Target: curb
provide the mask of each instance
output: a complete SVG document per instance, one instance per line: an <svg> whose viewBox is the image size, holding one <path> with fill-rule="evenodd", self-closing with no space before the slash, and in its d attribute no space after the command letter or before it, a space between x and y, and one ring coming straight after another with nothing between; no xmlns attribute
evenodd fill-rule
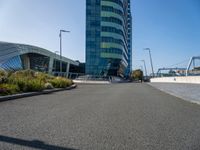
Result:
<svg viewBox="0 0 200 150"><path fill-rule="evenodd" d="M16 99L28 97L35 96L39 95L48 94L61 91L70 90L76 88L77 86L78 85L74 84L69 87L65 88L61 88L46 90L39 92L34 92L24 93L11 95L5 96L0 96L0 102L2 102Z"/></svg>
<svg viewBox="0 0 200 150"><path fill-rule="evenodd" d="M100 81L86 80L73 80L74 83L81 84L110 84L110 82L108 81Z"/></svg>

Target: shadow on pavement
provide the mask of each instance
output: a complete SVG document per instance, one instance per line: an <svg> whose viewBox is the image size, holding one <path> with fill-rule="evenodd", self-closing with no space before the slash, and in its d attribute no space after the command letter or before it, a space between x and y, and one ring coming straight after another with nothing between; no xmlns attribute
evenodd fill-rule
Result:
<svg viewBox="0 0 200 150"><path fill-rule="evenodd" d="M62 147L53 145L45 144L44 142L37 140L30 141L16 138L6 136L0 135L0 142L7 142L7 143L19 145L33 148L44 150L74 150L76 149Z"/></svg>

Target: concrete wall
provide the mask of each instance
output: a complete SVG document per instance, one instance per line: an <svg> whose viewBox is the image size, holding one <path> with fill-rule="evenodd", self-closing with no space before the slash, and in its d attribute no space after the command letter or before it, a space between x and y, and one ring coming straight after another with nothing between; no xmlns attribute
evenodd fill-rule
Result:
<svg viewBox="0 0 200 150"><path fill-rule="evenodd" d="M150 79L150 82L158 82L173 83L189 83L196 84L200 84L200 76L186 76L188 77L184 76L186 77L164 77L154 78Z"/></svg>
<svg viewBox="0 0 200 150"><path fill-rule="evenodd" d="M26 54L25 54L21 56L23 65L24 70L25 69L30 69L30 59L28 55Z"/></svg>

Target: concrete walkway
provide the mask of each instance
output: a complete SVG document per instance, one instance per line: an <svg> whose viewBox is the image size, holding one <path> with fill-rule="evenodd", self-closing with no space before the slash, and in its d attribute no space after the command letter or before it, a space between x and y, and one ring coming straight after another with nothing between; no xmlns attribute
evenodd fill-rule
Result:
<svg viewBox="0 0 200 150"><path fill-rule="evenodd" d="M148 84L160 90L175 96L194 103L200 104L200 84L196 84L180 83L150 83Z"/></svg>

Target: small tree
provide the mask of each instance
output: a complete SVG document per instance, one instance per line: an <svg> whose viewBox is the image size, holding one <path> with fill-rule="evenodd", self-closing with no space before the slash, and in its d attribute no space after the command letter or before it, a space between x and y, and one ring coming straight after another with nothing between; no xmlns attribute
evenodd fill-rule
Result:
<svg viewBox="0 0 200 150"><path fill-rule="evenodd" d="M132 80L141 80L142 82L143 78L143 71L139 69L132 71L131 76Z"/></svg>

